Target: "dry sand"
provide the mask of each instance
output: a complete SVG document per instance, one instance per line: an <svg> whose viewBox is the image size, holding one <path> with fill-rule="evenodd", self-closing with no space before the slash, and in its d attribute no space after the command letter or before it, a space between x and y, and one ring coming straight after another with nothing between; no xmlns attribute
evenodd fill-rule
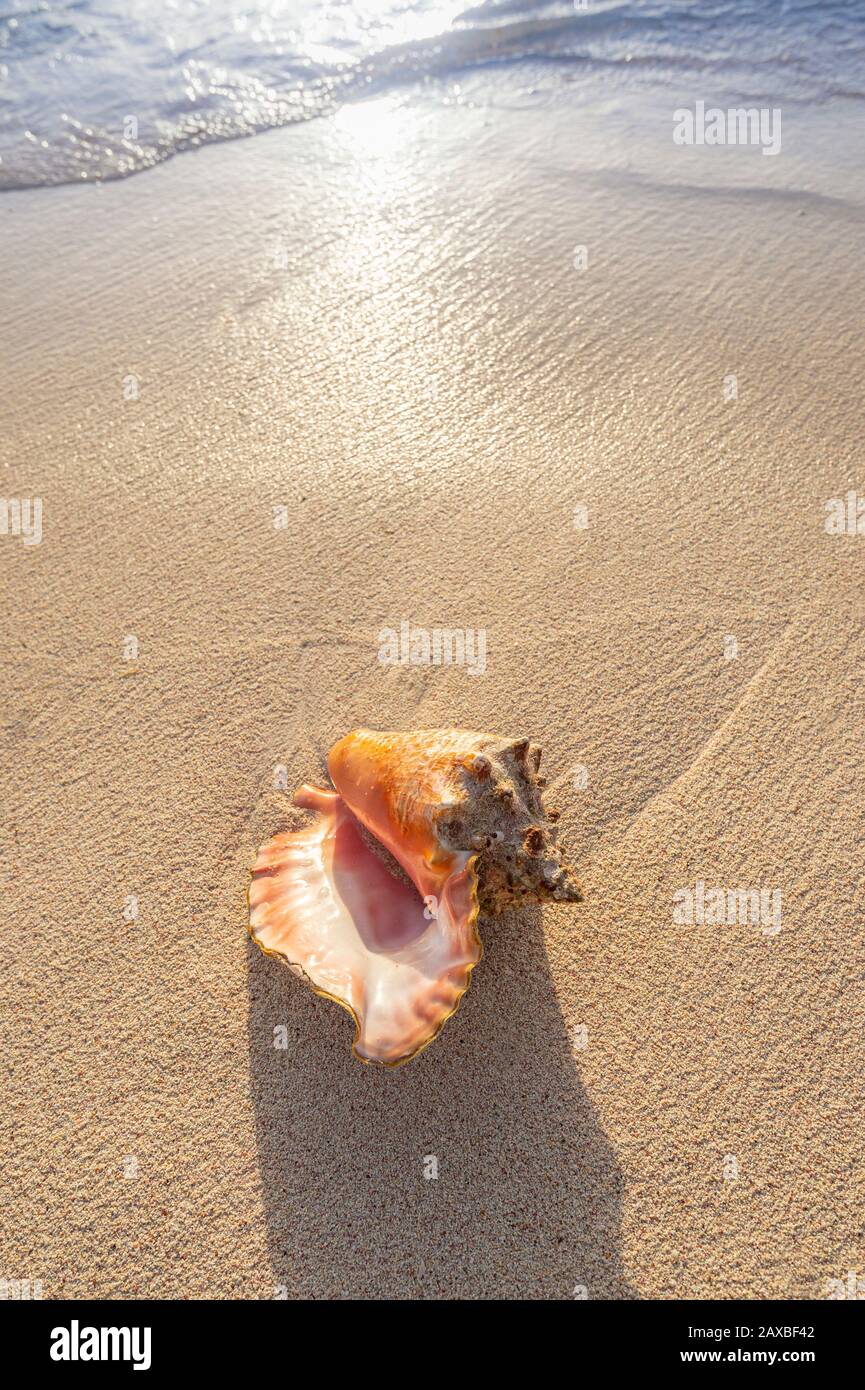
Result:
<svg viewBox="0 0 865 1390"><path fill-rule="evenodd" d="M865 783L862 584L865 538L825 534L824 501L865 483L861 462L862 207L826 196L657 188L627 173L574 177L575 132L552 136L540 113L503 113L493 126L467 110L401 111L401 141L364 142L326 122L188 156L122 185L8 195L1 200L7 328L5 495L43 497L43 543L2 538L4 673L2 1276L42 1280L45 1297L420 1297L639 1298L825 1296L827 1280L865 1271L865 1169L862 1162ZM351 1019L258 952L244 934L246 874L258 842L301 817L272 786L279 764L292 784L319 778L330 742L357 723L392 729L455 723L539 740L587 902L483 923L485 955L461 1008L432 1047L393 1073L353 1061ZM487 630L487 672L379 666L377 633L401 621ZM674 893L694 883L782 890L782 928L674 925ZM573 245L590 247L589 271L573 270ZM724 402L722 379L737 374L739 400ZM138 662L122 659L126 635L139 639Z"/></svg>

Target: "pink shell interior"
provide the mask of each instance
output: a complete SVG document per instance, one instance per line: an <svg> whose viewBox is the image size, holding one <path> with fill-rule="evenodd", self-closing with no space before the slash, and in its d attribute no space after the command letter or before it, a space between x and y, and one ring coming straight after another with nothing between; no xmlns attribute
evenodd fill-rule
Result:
<svg viewBox="0 0 865 1390"><path fill-rule="evenodd" d="M280 956L318 992L338 1001L353 1014L358 1028L353 1051L363 1060L395 1065L412 1057L434 1037L458 1005L482 949L475 927L478 912L475 855L455 855L432 902L425 903L418 889L395 877L365 843L357 821L339 794L303 786L294 803L318 812L316 821L304 830L277 835L259 850L249 894L251 934L265 952ZM427 865L408 871L429 890Z"/></svg>

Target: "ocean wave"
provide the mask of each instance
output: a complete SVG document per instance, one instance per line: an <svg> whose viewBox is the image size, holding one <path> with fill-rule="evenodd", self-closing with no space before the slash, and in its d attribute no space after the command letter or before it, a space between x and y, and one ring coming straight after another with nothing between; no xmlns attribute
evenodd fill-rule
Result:
<svg viewBox="0 0 865 1390"><path fill-rule="evenodd" d="M332 0L293 0L273 14L266 4L240 13L226 0L205 7L181 0L171 8L154 0L80 0L59 4L15 6L0 16L0 189L122 178L208 142L232 139L319 117L358 100L430 79L455 77L470 71L530 62L631 74L643 69L660 81L682 82L682 72L740 87L758 76L761 90L800 100L825 100L840 91L855 98L864 95L865 17L859 0L833 0L818 6L807 0L706 0L607 0L582 7L579 0L493 0L465 9L437 0L387 0L373 9L362 0L339 5Z"/></svg>

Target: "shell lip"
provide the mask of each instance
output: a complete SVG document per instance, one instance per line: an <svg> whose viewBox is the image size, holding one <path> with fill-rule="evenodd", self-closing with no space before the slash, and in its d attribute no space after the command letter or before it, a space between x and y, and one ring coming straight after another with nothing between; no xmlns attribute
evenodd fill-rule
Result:
<svg viewBox="0 0 865 1390"><path fill-rule="evenodd" d="M465 984L459 992L452 1008L442 1017L434 1031L413 1050L400 1058L392 1060L383 1060L365 1056L358 1051L356 1045L360 1037L361 1029L356 1013L346 1002L319 990L314 991L341 1004L351 1014L355 1022L356 1034L352 1044L352 1054L366 1065L378 1065L392 1070L404 1065L419 1055L438 1037L445 1025L457 1012L470 986L472 973L483 957L483 946L477 927L480 910L478 898L478 877L476 869L477 854L472 854L463 867L469 871L470 911L467 921L477 952L477 958L465 965Z"/></svg>
<svg viewBox="0 0 865 1390"><path fill-rule="evenodd" d="M480 907L478 897L477 853L471 853L459 867L458 872L468 871L470 909L467 924L477 951L476 959L467 963L465 969L465 983L459 991L453 1006L441 1019L433 1032L411 1051L399 1058L388 1060L365 1056L356 1049L362 1033L361 1022L354 1008L344 999L316 985L300 963L292 960L283 952L265 946L258 938L250 920L252 909L250 893L255 877L254 865L249 868L245 893L246 905L246 933L264 955L280 960L301 976L305 984L319 997L333 1001L349 1014L355 1024L355 1036L351 1044L352 1055L365 1065L382 1067L391 1070L401 1067L419 1055L438 1037L447 1022L456 1014L471 983L472 973L483 957L483 944L477 929ZM298 793L308 790L305 783Z"/></svg>

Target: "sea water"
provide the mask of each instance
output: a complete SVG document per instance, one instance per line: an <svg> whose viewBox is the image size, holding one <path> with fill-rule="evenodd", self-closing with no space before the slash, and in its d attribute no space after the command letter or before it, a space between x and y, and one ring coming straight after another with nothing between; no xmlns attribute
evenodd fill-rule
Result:
<svg viewBox="0 0 865 1390"><path fill-rule="evenodd" d="M326 115L383 94L425 92L431 99L450 100L456 87L480 102L497 92L528 99L564 88L598 97L649 87L671 93L679 107L697 99L764 108L815 109L836 98L852 104L865 99L865 0L500 0L470 6L437 0L0 0L0 189L108 179L129 175L208 142L245 136Z"/></svg>

